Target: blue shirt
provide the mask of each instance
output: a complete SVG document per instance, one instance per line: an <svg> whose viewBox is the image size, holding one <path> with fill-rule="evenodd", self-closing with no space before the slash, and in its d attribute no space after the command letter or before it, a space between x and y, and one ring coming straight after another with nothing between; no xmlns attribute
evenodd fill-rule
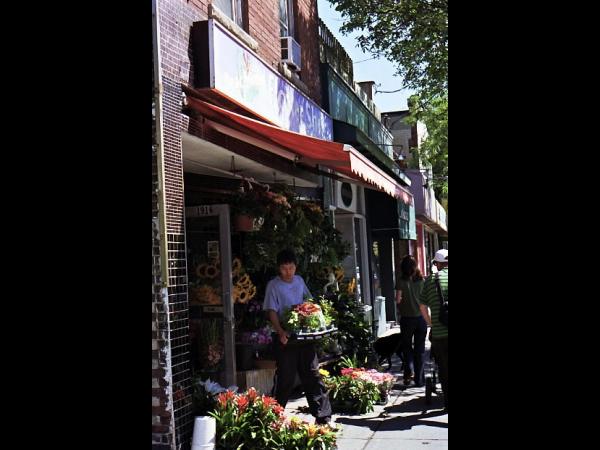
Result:
<svg viewBox="0 0 600 450"><path fill-rule="evenodd" d="M302 277L295 274L291 282L283 281L279 276L271 280L267 285L263 306L263 310L273 310L278 313L279 317L282 318L285 312L292 307L303 302L305 298L313 298L307 287Z"/></svg>

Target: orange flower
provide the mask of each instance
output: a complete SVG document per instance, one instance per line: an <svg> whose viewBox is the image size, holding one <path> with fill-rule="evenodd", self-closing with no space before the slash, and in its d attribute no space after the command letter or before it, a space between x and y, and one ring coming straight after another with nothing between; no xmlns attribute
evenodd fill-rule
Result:
<svg viewBox="0 0 600 450"><path fill-rule="evenodd" d="M270 408L273 406L278 405L277 401L274 398L267 396L262 395L262 400L265 406Z"/></svg>
<svg viewBox="0 0 600 450"><path fill-rule="evenodd" d="M295 430L299 429L302 423L302 421L296 416L292 416L289 420L289 427L291 430Z"/></svg>
<svg viewBox="0 0 600 450"><path fill-rule="evenodd" d="M249 403L248 398L246 395L242 395L237 398L236 402L240 412L244 412L246 409Z"/></svg>
<svg viewBox="0 0 600 450"><path fill-rule="evenodd" d="M258 394L255 388L251 387L247 392L247 396L250 402L253 403L256 399L258 396Z"/></svg>
<svg viewBox="0 0 600 450"><path fill-rule="evenodd" d="M273 408L273 410L277 415L282 416L284 412L284 408L282 407L278 404L276 404Z"/></svg>
<svg viewBox="0 0 600 450"><path fill-rule="evenodd" d="M307 428L307 433L310 438L314 438L319 430L319 429L316 425L310 424L309 424Z"/></svg>
<svg viewBox="0 0 600 450"><path fill-rule="evenodd" d="M221 407L226 407L229 401L236 397L233 391L226 391L226 392L219 394L218 398L218 402Z"/></svg>

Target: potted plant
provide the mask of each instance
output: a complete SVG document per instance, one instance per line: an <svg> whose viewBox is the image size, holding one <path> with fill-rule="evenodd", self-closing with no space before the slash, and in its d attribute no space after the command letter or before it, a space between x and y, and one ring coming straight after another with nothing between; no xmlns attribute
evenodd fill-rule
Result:
<svg viewBox="0 0 600 450"><path fill-rule="evenodd" d="M330 314L330 309L323 310L322 307L312 301L312 299L309 299L304 302L289 309L284 314L283 327L292 333L292 337L299 339L305 338L320 339L338 330L332 325L332 318Z"/></svg>
<svg viewBox="0 0 600 450"><path fill-rule="evenodd" d="M234 220L234 225L241 231L258 231L264 223L267 216L274 222L282 221L284 217L288 216L292 207L286 194L272 191L269 185L250 184L246 187L242 187L234 196L231 203Z"/></svg>
<svg viewBox="0 0 600 450"><path fill-rule="evenodd" d="M236 394L232 391L223 392L218 395L215 408L210 414L216 421L216 449L253 449L276 450L334 450L336 446L336 430L326 426L310 424L296 417L286 418L284 414L284 408L280 406L274 398L259 394L253 387L243 394Z"/></svg>
<svg viewBox="0 0 600 450"><path fill-rule="evenodd" d="M328 376L324 377L323 381L329 392L332 408L336 411L354 414L362 414L374 411L374 406L380 399L380 391L378 386L371 380L363 376L355 369L347 368L341 370L341 375L337 376Z"/></svg>

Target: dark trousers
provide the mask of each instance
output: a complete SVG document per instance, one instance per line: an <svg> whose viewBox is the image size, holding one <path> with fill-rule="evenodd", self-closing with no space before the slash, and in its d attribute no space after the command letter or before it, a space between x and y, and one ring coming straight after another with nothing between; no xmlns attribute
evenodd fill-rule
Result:
<svg viewBox="0 0 600 450"><path fill-rule="evenodd" d="M442 387L442 391L444 395L444 403L445 407L448 407L448 337L436 339L435 336L432 340L432 350L438 367L439 375Z"/></svg>
<svg viewBox="0 0 600 450"><path fill-rule="evenodd" d="M405 378L408 378L413 370L415 384L420 385L424 385L424 362L425 342L427 331L427 325L422 316L417 317L401 317L400 321L401 333L401 345L403 356L403 368Z"/></svg>
<svg viewBox="0 0 600 450"><path fill-rule="evenodd" d="M274 343L277 365L275 392L275 398L281 406L285 407L294 388L297 372L300 378L309 405L310 413L316 418L323 418L330 417L332 413L327 391L321 379L319 372L318 360L314 343L294 343L283 346L278 337Z"/></svg>

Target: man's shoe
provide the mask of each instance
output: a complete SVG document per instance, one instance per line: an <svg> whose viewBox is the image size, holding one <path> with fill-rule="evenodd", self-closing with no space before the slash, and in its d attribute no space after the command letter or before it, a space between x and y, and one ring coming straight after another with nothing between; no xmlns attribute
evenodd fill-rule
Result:
<svg viewBox="0 0 600 450"><path fill-rule="evenodd" d="M331 417L319 417L321 418L316 418L315 423L319 425L327 425L330 423L331 419Z"/></svg>

